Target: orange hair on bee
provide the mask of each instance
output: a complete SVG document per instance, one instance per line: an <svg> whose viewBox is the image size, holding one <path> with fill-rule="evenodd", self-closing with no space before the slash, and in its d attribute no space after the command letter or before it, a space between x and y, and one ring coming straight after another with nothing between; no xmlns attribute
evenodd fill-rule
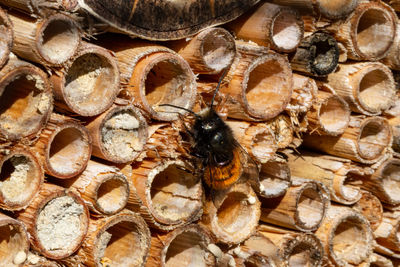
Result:
<svg viewBox="0 0 400 267"><path fill-rule="evenodd" d="M233 152L234 156L232 160L228 165L224 166L213 166L207 165L204 171L204 181L210 188L218 190L225 189L229 187L235 183L239 179L243 172L243 168L242 166L238 149L235 149ZM210 176L211 173L211 178Z"/></svg>

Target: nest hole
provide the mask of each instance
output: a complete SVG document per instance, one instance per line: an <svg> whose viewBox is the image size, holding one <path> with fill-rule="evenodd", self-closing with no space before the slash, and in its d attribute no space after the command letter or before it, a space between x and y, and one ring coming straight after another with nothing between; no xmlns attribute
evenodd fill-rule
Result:
<svg viewBox="0 0 400 267"><path fill-rule="evenodd" d="M14 155L2 163L2 166L0 166L0 190L3 197L9 202L24 202L32 197L32 195L36 193L35 189L38 183L36 181L42 179L39 176L39 171L35 168L38 168L30 158L24 155Z"/></svg>
<svg viewBox="0 0 400 267"><path fill-rule="evenodd" d="M372 57L379 57L383 55L389 48L392 44L393 40L394 30L393 23L388 12L383 9L369 9L362 13L358 20L356 31L356 42L360 51L367 56Z"/></svg>
<svg viewBox="0 0 400 267"><path fill-rule="evenodd" d="M360 104L364 106L368 110L374 112L378 112L384 109L388 108L394 96L394 85L392 81L389 76L391 74L386 72L382 69L376 68L365 73L361 79L358 91Z"/></svg>
<svg viewBox="0 0 400 267"><path fill-rule="evenodd" d="M318 33L313 36L312 41L311 39L312 44L310 48L312 52L311 65L312 70L318 75L326 75L332 72L336 69L338 63L339 55L339 49L335 39L329 35L325 34L320 34Z"/></svg>
<svg viewBox="0 0 400 267"><path fill-rule="evenodd" d="M104 181L99 187L97 193L97 205L99 206L100 210L107 214L112 214L117 212L124 208L128 200L129 186L126 180L122 177L118 175L114 175Z"/></svg>
<svg viewBox="0 0 400 267"><path fill-rule="evenodd" d="M5 87L3 92L0 97L0 128L12 137L21 136L28 136L38 129L43 118L47 113L48 109L50 109L50 98L45 99L46 95L42 92L45 88L43 79L38 75L32 74L20 74L19 76L13 77Z"/></svg>
<svg viewBox="0 0 400 267"><path fill-rule="evenodd" d="M322 104L319 111L319 120L321 125L326 131L339 134L343 132L347 126L349 122L350 118L350 111L347 106L346 103L336 96L333 96L329 98L328 97L327 101Z"/></svg>
<svg viewBox="0 0 400 267"><path fill-rule="evenodd" d="M273 59L271 59L257 64L249 74L246 91L246 97L248 104L255 114L257 116L265 117L267 113L278 113L282 110L284 105L281 103L287 103L290 98L292 92L289 78L291 75L282 63Z"/></svg>
<svg viewBox="0 0 400 267"><path fill-rule="evenodd" d="M73 175L80 171L85 166L87 162L90 157L90 150L87 133L80 129L73 127L69 127L63 129L55 134L53 140L51 141L48 154L50 166L49 166L55 173L55 175L68 176Z"/></svg>
<svg viewBox="0 0 400 267"><path fill-rule="evenodd" d="M75 59L68 72L65 78L64 90L65 94L65 99L69 107L75 112L84 116L93 116L99 114L109 107L114 100L119 89L118 78L118 72L108 58L98 53L91 52L82 55Z"/></svg>
<svg viewBox="0 0 400 267"><path fill-rule="evenodd" d="M41 38L40 42L39 49L45 59L53 63L59 64L69 59L75 52L78 45L80 41L80 35L78 30L75 24L69 18L62 16L57 16L52 18L49 22L44 28L41 34Z"/></svg>
<svg viewBox="0 0 400 267"><path fill-rule="evenodd" d="M318 263L320 263L321 257L321 251L319 251L317 247L312 244L308 242L298 242L298 244L297 244L293 247L288 260L288 266L293 267L301 267L306 266L308 267L319 266Z"/></svg>
<svg viewBox="0 0 400 267"><path fill-rule="evenodd" d="M382 179L383 187L386 193L393 202L398 203L400 202L400 161L394 160L396 161L391 161L387 164L385 165L383 170L382 173Z"/></svg>
<svg viewBox="0 0 400 267"><path fill-rule="evenodd" d="M226 68L231 65L236 54L236 52L234 40L230 33L225 30L221 29L215 30L209 32L203 41L203 45L201 49L204 61L207 66L216 72L218 72Z"/></svg>
<svg viewBox="0 0 400 267"><path fill-rule="evenodd" d="M374 159L381 155L384 149L388 146L391 139L390 136L391 135L389 126L386 121L380 120L368 120L365 124L361 126L361 131L359 136L358 147L359 155L365 159Z"/></svg>
<svg viewBox="0 0 400 267"><path fill-rule="evenodd" d="M262 164L259 176L260 183L264 188L263 192L261 192L264 196L269 197L277 197L285 194L286 190L290 185L290 170L287 163L283 163L270 161L264 164Z"/></svg>
<svg viewBox="0 0 400 267"><path fill-rule="evenodd" d="M281 11L275 18L272 25L272 40L275 44L275 46L286 51L290 51L296 48L299 44L301 40L302 36L302 30L298 20L295 13L289 12Z"/></svg>
<svg viewBox="0 0 400 267"><path fill-rule="evenodd" d="M256 134L252 141L253 142L251 148L252 153L258 160L262 162L266 162L274 156L277 149L276 141L272 135L269 131L265 130Z"/></svg>
<svg viewBox="0 0 400 267"><path fill-rule="evenodd" d="M165 259L165 267L182 266L204 266L204 267L208 266L206 260L206 251L202 248L204 248L204 241L201 236L197 233L192 231L187 231L182 233L175 237L168 247Z"/></svg>
<svg viewBox="0 0 400 267"><path fill-rule="evenodd" d="M185 169L179 164L171 163L164 169L159 171L155 176L152 182L150 192L151 196L152 208L155 216L157 220L163 223L169 223L184 220L195 214L201 206L201 194L202 190L200 181L192 173Z"/></svg>
<svg viewBox="0 0 400 267"><path fill-rule="evenodd" d="M13 263L14 259L20 251L27 253L27 249L29 246L29 242L26 235L23 230L21 226L16 224L6 224L0 226L0 262L6 266L20 266Z"/></svg>
<svg viewBox="0 0 400 267"><path fill-rule="evenodd" d="M248 197L246 194L239 192L232 192L227 195L222 204L219 208L217 212L218 223L221 228L225 231L231 233L246 231L248 230L246 226L254 222L255 215L254 217L255 210L247 201Z"/></svg>
<svg viewBox="0 0 400 267"><path fill-rule="evenodd" d="M165 104L171 104L180 106L185 105L187 100L186 95L189 93L185 89L191 83L190 76L185 69L177 59L171 58L164 59L157 62L146 75L145 82L145 93L146 99L150 106ZM164 107L163 108L168 111L177 112L176 108Z"/></svg>
<svg viewBox="0 0 400 267"><path fill-rule="evenodd" d="M362 221L355 217L349 217L344 220L336 227L332 240L332 246L334 255L340 260L350 263L355 264L359 264L361 259L366 258L369 250L367 245L369 241L367 236L366 227Z"/></svg>
<svg viewBox="0 0 400 267"><path fill-rule="evenodd" d="M143 149L145 142L144 138L146 130L139 116L131 109L123 109L125 110L120 110L114 113L106 120L101 129L102 139L103 146L110 158L116 160L117 158L119 162L125 162L132 161Z"/></svg>
<svg viewBox="0 0 400 267"><path fill-rule="evenodd" d="M325 212L325 207L322 196L316 188L312 188L308 187L310 188L306 188L302 191L298 201L297 214L299 220L303 227L307 229L315 229L320 223L324 216Z"/></svg>
<svg viewBox="0 0 400 267"><path fill-rule="evenodd" d="M143 255L147 249L143 245L143 241L137 224L133 222L124 220L126 221L121 221L108 228L106 231L102 233L99 239L99 260L98 264L101 265L101 261L106 259L112 263L112 266L124 266L128 267L141 266L143 262Z"/></svg>

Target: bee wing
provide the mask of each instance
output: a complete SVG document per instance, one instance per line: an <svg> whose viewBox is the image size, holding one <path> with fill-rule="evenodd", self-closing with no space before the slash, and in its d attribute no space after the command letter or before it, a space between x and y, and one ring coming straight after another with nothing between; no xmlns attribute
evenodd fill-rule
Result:
<svg viewBox="0 0 400 267"><path fill-rule="evenodd" d="M242 182L242 183L246 182L250 184L253 188L255 191L259 191L260 184L259 179L259 168L257 163L237 141L235 141L235 146L236 144L238 151L239 149L240 160L243 167L243 173L241 177L238 182Z"/></svg>

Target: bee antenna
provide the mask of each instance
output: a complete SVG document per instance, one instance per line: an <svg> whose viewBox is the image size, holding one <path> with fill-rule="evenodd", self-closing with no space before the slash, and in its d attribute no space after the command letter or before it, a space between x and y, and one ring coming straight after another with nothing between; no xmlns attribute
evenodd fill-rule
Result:
<svg viewBox="0 0 400 267"><path fill-rule="evenodd" d="M212 108L214 101L215 97L218 92L223 79L226 75L228 71L229 68L226 68L220 78L215 91L211 102L210 107Z"/></svg>
<svg viewBox="0 0 400 267"><path fill-rule="evenodd" d="M161 104L158 106L167 106L179 109L184 110L195 116L196 118L200 118L200 116L194 112L190 110L183 107L178 106L170 104Z"/></svg>

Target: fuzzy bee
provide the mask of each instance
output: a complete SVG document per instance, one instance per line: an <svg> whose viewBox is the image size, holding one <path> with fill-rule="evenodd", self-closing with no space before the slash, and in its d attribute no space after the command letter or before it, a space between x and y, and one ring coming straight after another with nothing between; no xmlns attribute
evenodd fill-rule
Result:
<svg viewBox="0 0 400 267"><path fill-rule="evenodd" d="M215 97L218 91L223 78L226 72L220 78L212 99L210 106L202 110L198 114L192 111L181 107L168 104L163 104L159 106L168 106L185 110L194 116L195 120L191 128L187 130L193 142L191 150L192 155L200 159L202 168L203 179L209 188L216 190L226 189L236 183L241 179L248 179L250 175L243 174L256 173L257 167L254 161L240 145L236 140L231 129L217 113L214 109L213 105ZM251 167L251 171L247 170Z"/></svg>

